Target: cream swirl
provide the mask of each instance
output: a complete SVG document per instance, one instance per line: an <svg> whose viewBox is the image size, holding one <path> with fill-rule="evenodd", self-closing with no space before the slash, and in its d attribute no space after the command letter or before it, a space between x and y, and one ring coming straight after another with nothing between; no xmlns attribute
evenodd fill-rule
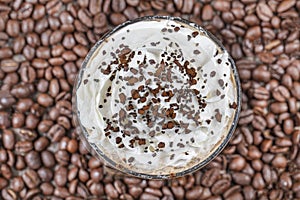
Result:
<svg viewBox="0 0 300 200"><path fill-rule="evenodd" d="M140 21L128 25L110 35L93 52L81 74L80 83L76 91L77 105L80 123L87 130L89 142L95 144L106 156L120 167L142 173L155 175L177 173L192 167L208 157L218 146L223 140L232 124L237 105L237 90L231 64L228 53L220 48L205 32L178 21L162 19L158 20Z"/></svg>

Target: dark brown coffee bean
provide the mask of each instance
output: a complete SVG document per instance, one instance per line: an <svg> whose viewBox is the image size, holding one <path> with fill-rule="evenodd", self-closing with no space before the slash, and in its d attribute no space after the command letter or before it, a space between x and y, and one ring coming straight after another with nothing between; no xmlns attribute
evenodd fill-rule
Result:
<svg viewBox="0 0 300 200"><path fill-rule="evenodd" d="M261 189L265 187L265 183L261 174L262 173L256 173L253 178L252 184L255 189Z"/></svg>
<svg viewBox="0 0 300 200"><path fill-rule="evenodd" d="M80 9L78 12L78 17L80 21L88 27L92 27L93 23L92 20L92 16L90 12L86 9Z"/></svg>
<svg viewBox="0 0 300 200"><path fill-rule="evenodd" d="M90 172L90 176L92 180L96 183L97 183L103 179L103 172L102 168L94 168L96 169L92 169Z"/></svg>
<svg viewBox="0 0 300 200"><path fill-rule="evenodd" d="M1 190L7 186L8 185L8 181L5 179L1 177L0 178L0 190Z"/></svg>
<svg viewBox="0 0 300 200"><path fill-rule="evenodd" d="M231 2L226 1L218 0L214 2L213 1L213 6L215 10L223 12L225 11L229 11L231 6L230 3Z"/></svg>
<svg viewBox="0 0 300 200"><path fill-rule="evenodd" d="M283 156L279 154L277 155L276 155L274 159L272 161L272 165L277 168L285 168L287 164L287 160L286 157Z"/></svg>
<svg viewBox="0 0 300 200"><path fill-rule="evenodd" d="M126 4L125 0L119 0L121 1L113 0L112 0L111 5L112 3L112 10L115 12L121 12L126 8Z"/></svg>
<svg viewBox="0 0 300 200"><path fill-rule="evenodd" d="M229 181L225 179L221 179L214 183L211 189L211 192L214 194L221 194L225 192L229 187L230 186L230 182Z"/></svg>
<svg viewBox="0 0 300 200"><path fill-rule="evenodd" d="M263 21L270 21L270 20L273 15L273 13L269 6L265 3L261 2L257 4L256 10L257 16Z"/></svg>
<svg viewBox="0 0 300 200"><path fill-rule="evenodd" d="M294 81L293 86L291 90L292 95L298 100L300 100L300 83L299 82L295 82Z"/></svg>
<svg viewBox="0 0 300 200"><path fill-rule="evenodd" d="M248 123L252 122L253 118L254 118L253 111L251 110L247 110L245 111L241 111L240 116L239 124L241 125L250 124Z"/></svg>
<svg viewBox="0 0 300 200"><path fill-rule="evenodd" d="M247 174L238 172L234 173L232 175L233 180L238 184L241 185L249 185L251 182L251 176Z"/></svg>
<svg viewBox="0 0 300 200"><path fill-rule="evenodd" d="M68 171L67 168L63 167L59 167L59 168L55 170L54 179L55 183L57 186L61 186L61 187L65 185L67 181L67 175Z"/></svg>
<svg viewBox="0 0 300 200"><path fill-rule="evenodd" d="M55 124L55 125L51 127L47 134L53 142L57 142L60 141L65 134L66 131L65 130L61 125L57 124Z"/></svg>
<svg viewBox="0 0 300 200"><path fill-rule="evenodd" d="M270 110L275 114L279 114L287 111L288 109L288 107L286 103L284 102L275 102L277 103L272 103L270 106Z"/></svg>
<svg viewBox="0 0 300 200"><path fill-rule="evenodd" d="M11 179L13 174L11 173L13 173L10 166L7 164L1 164L0 169L0 171L3 177L9 180L10 179Z"/></svg>
<svg viewBox="0 0 300 200"><path fill-rule="evenodd" d="M267 125L266 121L263 117L259 116L255 116L252 122L252 126L256 129L261 131L265 129Z"/></svg>
<svg viewBox="0 0 300 200"><path fill-rule="evenodd" d="M29 114L26 118L25 122L26 128L31 129L35 129L37 126L39 122L39 118L35 115L31 114Z"/></svg>
<svg viewBox="0 0 300 200"><path fill-rule="evenodd" d="M112 24L114 25L118 25L126 21L127 20L125 16L123 14L119 13L113 13L111 14L110 14L109 18Z"/></svg>
<svg viewBox="0 0 300 200"><path fill-rule="evenodd" d="M14 133L10 130L4 130L3 132L2 139L2 143L4 147L5 148L11 150L14 148L15 142L15 137Z"/></svg>
<svg viewBox="0 0 300 200"><path fill-rule="evenodd" d="M46 12L50 15L57 16L59 12L57 11L61 10L62 5L63 6L61 1L55 0L53 1L51 1L46 4Z"/></svg>
<svg viewBox="0 0 300 200"><path fill-rule="evenodd" d="M16 108L18 111L23 113L24 112L28 111L33 104L33 103L32 99L28 99L24 98L26 99L20 99L17 104L16 107Z"/></svg>
<svg viewBox="0 0 300 200"><path fill-rule="evenodd" d="M98 159L94 157L91 157L88 162L88 166L90 169L94 169L99 167L102 166L102 162Z"/></svg>
<svg viewBox="0 0 300 200"><path fill-rule="evenodd" d="M20 192L24 187L24 183L22 178L19 176L15 177L14 177L11 182L11 189L16 192Z"/></svg>
<svg viewBox="0 0 300 200"><path fill-rule="evenodd" d="M3 198L3 199L8 200L17 200L17 198L18 198L16 193L12 190L7 188L4 188L1 192L1 194Z"/></svg>
<svg viewBox="0 0 300 200"><path fill-rule="evenodd" d="M47 94L43 93L45 94L39 94L37 98L37 102L41 105L45 107L48 107L52 105L53 104L53 100L52 97Z"/></svg>
<svg viewBox="0 0 300 200"><path fill-rule="evenodd" d="M202 20L206 21L208 20L212 20L213 16L214 13L211 5L210 4L206 4L208 5L203 6L202 13Z"/></svg>
<svg viewBox="0 0 300 200"><path fill-rule="evenodd" d="M70 153L75 153L78 149L78 143L76 139L72 139L68 142L67 149Z"/></svg>
<svg viewBox="0 0 300 200"><path fill-rule="evenodd" d="M20 30L20 28L19 21L15 20L8 20L6 26L6 30L9 36L14 37L15 37L19 36Z"/></svg>
<svg viewBox="0 0 300 200"><path fill-rule="evenodd" d="M79 171L78 176L80 181L85 183L89 178L89 173L87 171L83 169L79 169Z"/></svg>
<svg viewBox="0 0 300 200"><path fill-rule="evenodd" d="M278 12L280 13L285 11L289 9L295 5L296 1L294 0L285 0L281 2L277 8L277 12Z"/></svg>
<svg viewBox="0 0 300 200"><path fill-rule="evenodd" d="M14 113L12 117L12 126L15 128L20 128L24 125L25 121L25 116L21 113Z"/></svg>
<svg viewBox="0 0 300 200"><path fill-rule="evenodd" d="M41 190L44 195L52 195L54 191L54 188L52 184L47 182L45 182L41 184L40 187Z"/></svg>
<svg viewBox="0 0 300 200"><path fill-rule="evenodd" d="M7 48L2 48L0 51L0 58L4 59L2 60L1 61L1 67L0 65L1 70L4 70L2 71L8 73L17 71L19 67L19 64L15 61L12 59L6 59L4 58L8 58L12 57L12 53L11 49Z"/></svg>
<svg viewBox="0 0 300 200"><path fill-rule="evenodd" d="M67 178L68 176L68 181L70 181L74 180L77 176L78 172L78 168L76 167L71 168L68 172L68 174Z"/></svg>
<svg viewBox="0 0 300 200"><path fill-rule="evenodd" d="M40 168L41 164L42 164L41 161L39 153L35 151L31 151L25 155L25 160L27 164L31 169L35 169L35 170L39 168Z"/></svg>
<svg viewBox="0 0 300 200"><path fill-rule="evenodd" d="M243 192L245 199L250 199L248 200L252 199L255 199L256 193L252 186L246 186L243 188Z"/></svg>
<svg viewBox="0 0 300 200"><path fill-rule="evenodd" d="M34 146L35 150L40 152L44 150L48 147L50 142L49 141L46 137L45 138L44 136L39 138L34 142Z"/></svg>
<svg viewBox="0 0 300 200"><path fill-rule="evenodd" d="M184 187L178 186L172 186L171 189L175 197L175 198L179 199L183 199L185 194L185 192L183 188Z"/></svg>
<svg viewBox="0 0 300 200"><path fill-rule="evenodd" d="M1 163L5 163L7 160L7 156L8 158L6 150L2 149L0 149L0 161Z"/></svg>
<svg viewBox="0 0 300 200"><path fill-rule="evenodd" d="M194 187L190 190L187 191L186 194L185 198L188 199L195 200L197 199L202 195L203 189L201 186L196 186Z"/></svg>
<svg viewBox="0 0 300 200"><path fill-rule="evenodd" d="M235 156L229 164L229 169L236 171L240 171L244 168L246 164L246 160L241 156Z"/></svg>
<svg viewBox="0 0 300 200"><path fill-rule="evenodd" d="M26 164L23 156L17 155L16 160L15 167L17 170L21 170L25 168L26 166Z"/></svg>
<svg viewBox="0 0 300 200"><path fill-rule="evenodd" d="M50 168L54 167L55 163L56 163L55 160L53 153L47 150L43 151L41 153L41 159L44 166Z"/></svg>
<svg viewBox="0 0 300 200"><path fill-rule="evenodd" d="M29 170L26 170L22 176L23 179L25 183L28 188L32 189L36 187L40 184L40 180L37 173L33 170L31 169L27 169Z"/></svg>
<svg viewBox="0 0 300 200"><path fill-rule="evenodd" d="M42 182L48 182L52 180L53 176L53 171L51 169L44 167L40 167L42 168L39 168L37 172Z"/></svg>
<svg viewBox="0 0 300 200"><path fill-rule="evenodd" d="M55 187L54 191L54 195L65 199L66 197L70 196L70 194L67 188L63 187Z"/></svg>
<svg viewBox="0 0 300 200"><path fill-rule="evenodd" d="M69 164L70 158L70 157L67 151L64 150L60 150L56 152L55 157L56 161L59 163L63 166L67 166Z"/></svg>
<svg viewBox="0 0 300 200"><path fill-rule="evenodd" d="M219 171L218 169L211 169L207 171L203 174L201 182L202 185L208 187L212 186L217 180L219 176L220 176Z"/></svg>
<svg viewBox="0 0 300 200"><path fill-rule="evenodd" d="M102 184L100 183L92 183L89 187L89 192L90 190L91 194L95 195L100 196L104 194L104 188ZM133 198L130 194L130 197L128 196L129 194L126 194L126 198L123 199L128 199L132 198L133 200ZM121 199L122 199L121 195L120 198Z"/></svg>
<svg viewBox="0 0 300 200"><path fill-rule="evenodd" d="M33 146L32 142L28 141L18 141L15 146L16 153L19 154L24 155L26 153L30 152L33 148Z"/></svg>
<svg viewBox="0 0 300 200"><path fill-rule="evenodd" d="M84 198L85 199L87 199L89 195L89 191L88 189L84 184L80 183L79 183L76 191L79 195L80 196Z"/></svg>

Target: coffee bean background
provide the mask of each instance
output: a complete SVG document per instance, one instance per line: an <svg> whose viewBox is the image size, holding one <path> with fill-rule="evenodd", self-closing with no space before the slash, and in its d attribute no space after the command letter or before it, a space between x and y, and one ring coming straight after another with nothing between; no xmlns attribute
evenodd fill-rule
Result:
<svg viewBox="0 0 300 200"><path fill-rule="evenodd" d="M300 1L292 0L270 0L266 1L246 0L237 1L217 0L213 1L205 0L80 0L0 0L0 192L0 199L35 199L67 200L92 199L140 199L144 200L199 199L219 200L224 199L300 199L300 42L299 38L300 26ZM229 144L219 156L204 168L190 175L169 181L146 180L109 174L101 162L92 157L78 138L72 119L71 99L73 82L88 51L102 35L124 21L147 15L163 15L180 16L202 25L220 39L236 61L243 91L241 116L235 133Z"/></svg>

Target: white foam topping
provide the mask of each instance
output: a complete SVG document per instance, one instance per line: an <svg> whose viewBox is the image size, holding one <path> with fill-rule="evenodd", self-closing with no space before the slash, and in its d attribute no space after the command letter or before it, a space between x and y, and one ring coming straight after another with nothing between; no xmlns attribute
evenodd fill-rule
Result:
<svg viewBox="0 0 300 200"><path fill-rule="evenodd" d="M110 159L122 168L126 168L137 172L155 175L181 172L197 164L207 158L218 146L222 142L233 122L233 117L236 111L237 94L235 82L228 53L221 50L204 32L180 22L163 19L159 20L141 21L126 26L114 33L103 41L94 52L83 71L80 84L76 93L80 124L87 130L89 142L93 143Z"/></svg>

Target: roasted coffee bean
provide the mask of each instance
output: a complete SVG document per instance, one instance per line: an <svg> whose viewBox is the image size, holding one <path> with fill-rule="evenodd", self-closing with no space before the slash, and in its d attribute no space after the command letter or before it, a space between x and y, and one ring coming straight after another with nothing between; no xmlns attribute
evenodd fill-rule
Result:
<svg viewBox="0 0 300 200"><path fill-rule="evenodd" d="M19 192L24 188L24 184L23 180L20 176L16 176L18 177L13 178L11 184L11 189L15 191L15 192Z"/></svg>
<svg viewBox="0 0 300 200"><path fill-rule="evenodd" d="M78 176L79 180L84 183L88 180L89 180L89 174L86 170L82 169L79 169Z"/></svg>
<svg viewBox="0 0 300 200"><path fill-rule="evenodd" d="M64 166L67 166L69 163L70 157L67 151L63 150L60 150L55 154L55 158L57 162Z"/></svg>
<svg viewBox="0 0 300 200"><path fill-rule="evenodd" d="M57 142L62 139L62 138L65 134L65 129L61 126L58 124L54 124L56 125L53 125L50 129L47 134L53 142Z"/></svg>
<svg viewBox="0 0 300 200"><path fill-rule="evenodd" d="M66 184L67 180L67 175L68 171L67 168L63 167L59 167L59 168L55 170L54 179L56 185L59 186L64 186Z"/></svg>
<svg viewBox="0 0 300 200"><path fill-rule="evenodd" d="M201 182L202 185L208 187L212 186L218 179L219 175L220 177L219 170L217 169L211 169L207 171L203 174Z"/></svg>
<svg viewBox="0 0 300 200"><path fill-rule="evenodd" d="M90 176L92 180L96 183L100 182L102 180L103 176L103 172L102 168L94 168L96 169L92 169L90 172Z"/></svg>
<svg viewBox="0 0 300 200"><path fill-rule="evenodd" d="M17 195L13 190L6 188L4 188L1 192L2 197L6 200L17 200Z"/></svg>
<svg viewBox="0 0 300 200"><path fill-rule="evenodd" d="M15 137L14 133L10 130L4 130L3 133L2 137L2 141L4 148L11 150L14 148L15 142Z"/></svg>
<svg viewBox="0 0 300 200"><path fill-rule="evenodd" d="M19 154L24 155L29 152L33 149L33 145L31 141L18 141L15 146L16 153Z"/></svg>
<svg viewBox="0 0 300 200"><path fill-rule="evenodd" d="M229 188L230 184L230 182L229 181L225 179L221 179L214 183L211 189L212 193L215 194L220 194L224 192Z"/></svg>
<svg viewBox="0 0 300 200"><path fill-rule="evenodd" d="M36 187L40 184L40 180L37 173L33 170L31 169L27 169L29 170L26 170L22 176L23 179L25 183L28 188L32 189Z"/></svg>
<svg viewBox="0 0 300 200"><path fill-rule="evenodd" d="M39 153L35 151L31 151L29 152L25 155L25 159L26 163L30 168L35 170L39 168L40 168L41 164L41 161Z"/></svg>
<svg viewBox="0 0 300 200"><path fill-rule="evenodd" d="M42 168L39 168L37 172L41 180L41 181L46 182L48 182L52 180L53 176L53 171L51 169L44 167L40 167Z"/></svg>
<svg viewBox="0 0 300 200"><path fill-rule="evenodd" d="M49 140L45 137L40 137L39 139L34 142L34 146L35 150L41 152L39 151L43 151L46 147L47 148L49 144Z"/></svg>
<svg viewBox="0 0 300 200"><path fill-rule="evenodd" d="M47 150L43 151L41 153L41 158L43 165L49 168L55 167L54 166L56 162L55 161L55 159L53 153Z"/></svg>
<svg viewBox="0 0 300 200"><path fill-rule="evenodd" d="M53 194L54 188L52 184L47 182L45 182L41 184L40 187L41 190L44 195L49 195Z"/></svg>

